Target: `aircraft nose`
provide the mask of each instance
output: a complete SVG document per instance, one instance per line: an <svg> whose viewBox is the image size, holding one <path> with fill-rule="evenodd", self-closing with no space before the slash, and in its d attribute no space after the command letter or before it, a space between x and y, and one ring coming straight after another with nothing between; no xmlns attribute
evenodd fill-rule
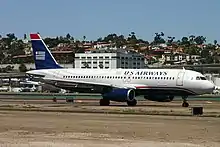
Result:
<svg viewBox="0 0 220 147"><path fill-rule="evenodd" d="M211 82L210 82L205 85L204 86L206 87L203 87L207 90L206 91L211 93L212 91L213 93L213 89L214 90L216 86Z"/></svg>

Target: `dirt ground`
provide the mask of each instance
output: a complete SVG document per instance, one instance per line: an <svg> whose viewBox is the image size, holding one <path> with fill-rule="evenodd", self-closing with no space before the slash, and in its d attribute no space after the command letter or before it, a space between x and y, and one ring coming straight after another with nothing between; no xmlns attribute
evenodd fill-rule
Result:
<svg viewBox="0 0 220 147"><path fill-rule="evenodd" d="M190 116L192 117L184 116L185 117L177 116L161 116L139 115L117 114L68 113L52 112L33 112L11 111L0 111L0 147L40 147L49 146L58 147L63 146L70 147L68 146L79 147L204 147L220 147L220 118L210 117L200 117Z"/></svg>

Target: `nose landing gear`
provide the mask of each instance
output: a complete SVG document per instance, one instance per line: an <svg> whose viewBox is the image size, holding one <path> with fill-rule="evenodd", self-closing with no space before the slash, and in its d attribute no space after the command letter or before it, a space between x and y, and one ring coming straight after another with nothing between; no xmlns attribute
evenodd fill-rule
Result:
<svg viewBox="0 0 220 147"><path fill-rule="evenodd" d="M187 99L188 96L182 96L183 101L182 106L183 107L189 107L189 104L186 99Z"/></svg>

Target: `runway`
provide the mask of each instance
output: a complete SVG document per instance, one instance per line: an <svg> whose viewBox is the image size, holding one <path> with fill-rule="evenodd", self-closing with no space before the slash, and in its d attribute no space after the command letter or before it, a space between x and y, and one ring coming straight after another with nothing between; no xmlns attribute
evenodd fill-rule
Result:
<svg viewBox="0 0 220 147"><path fill-rule="evenodd" d="M77 147L81 146L92 147L174 147L220 147L220 101L189 101L191 107L187 108L181 108L181 101L167 102L163 103L148 101L139 101L137 106L133 107L129 107L124 103L111 102L111 106L99 106L99 101L90 99L77 99L72 103L66 103L64 99L54 102L51 100L11 99L0 99L0 147L16 147L20 146L24 147L35 146L33 147L51 146L55 147L62 146L70 146ZM192 116L191 109L194 106L202 106L204 109L204 114L201 116Z"/></svg>
<svg viewBox="0 0 220 147"><path fill-rule="evenodd" d="M1 147L7 146L14 147L28 147L32 146L36 147L51 146L57 147L60 146L69 146L78 147L82 146L91 147L209 147L218 147L220 144L220 130L219 126L220 122L220 118L194 117L162 116L136 115L109 114L75 113L65 113L43 112L0 111L1 124L0 127L0 141Z"/></svg>

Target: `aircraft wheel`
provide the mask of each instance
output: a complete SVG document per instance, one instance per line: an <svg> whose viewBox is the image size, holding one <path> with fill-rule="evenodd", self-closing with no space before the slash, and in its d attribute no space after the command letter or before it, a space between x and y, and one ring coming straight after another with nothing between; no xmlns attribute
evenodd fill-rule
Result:
<svg viewBox="0 0 220 147"><path fill-rule="evenodd" d="M189 107L189 103L187 102L183 102L182 105L182 107Z"/></svg>
<svg viewBox="0 0 220 147"><path fill-rule="evenodd" d="M69 103L73 103L75 101L72 99L66 98L66 102Z"/></svg>
<svg viewBox="0 0 220 147"><path fill-rule="evenodd" d="M137 100L135 99L131 101L127 101L127 105L130 106L136 106L137 102Z"/></svg>
<svg viewBox="0 0 220 147"><path fill-rule="evenodd" d="M102 99L100 99L100 106L109 106L110 102L110 100Z"/></svg>

